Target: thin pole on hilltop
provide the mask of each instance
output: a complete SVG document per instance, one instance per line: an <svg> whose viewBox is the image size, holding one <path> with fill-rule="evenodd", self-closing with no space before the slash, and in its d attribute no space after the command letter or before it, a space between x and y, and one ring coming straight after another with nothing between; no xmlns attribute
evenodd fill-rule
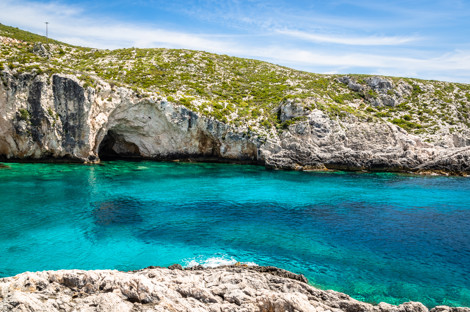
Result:
<svg viewBox="0 0 470 312"><path fill-rule="evenodd" d="M46 42L48 46L48 26L49 22L45 22L46 26Z"/></svg>

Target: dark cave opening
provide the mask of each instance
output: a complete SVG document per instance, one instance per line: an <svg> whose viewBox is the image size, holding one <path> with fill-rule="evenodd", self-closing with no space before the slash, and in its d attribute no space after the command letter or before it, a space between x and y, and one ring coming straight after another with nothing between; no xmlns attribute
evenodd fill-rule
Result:
<svg viewBox="0 0 470 312"><path fill-rule="evenodd" d="M141 157L140 151L138 147L135 143L129 142L121 135L113 130L109 130L101 142L98 149L98 155L101 160L131 159L140 159Z"/></svg>

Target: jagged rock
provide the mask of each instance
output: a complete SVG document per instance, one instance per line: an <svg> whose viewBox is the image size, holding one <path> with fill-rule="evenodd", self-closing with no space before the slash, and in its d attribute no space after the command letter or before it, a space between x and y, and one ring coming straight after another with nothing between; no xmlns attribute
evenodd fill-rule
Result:
<svg viewBox="0 0 470 312"><path fill-rule="evenodd" d="M170 266L169 265L168 269L173 270L183 270L183 267L179 264L174 264Z"/></svg>
<svg viewBox="0 0 470 312"><path fill-rule="evenodd" d="M260 312L279 311L386 312L428 312L427 308L420 303L410 302L395 306L384 303L375 306L355 300L344 294L329 290L319 290L307 284L304 277L273 267L257 267L228 266L209 269L200 268L183 269L149 268L132 272L122 272L109 270L89 271L49 271L32 273L28 272L12 277L0 279L0 311L256 311ZM430 312L470 312L469 308L454 308L439 306Z"/></svg>
<svg viewBox="0 0 470 312"><path fill-rule="evenodd" d="M374 76L375 77L371 77L364 79L368 86L369 86L374 90L380 93L386 93L393 88L393 82L390 80L382 77Z"/></svg>
<svg viewBox="0 0 470 312"><path fill-rule="evenodd" d="M267 166L274 168L284 168L298 170L325 169L387 171L401 172L405 171L424 172L433 170L454 173L470 173L469 162L470 151L468 147L449 149L441 149L429 144L422 142L420 138L407 133L397 126L382 122L365 122L352 117L341 120L333 120L319 110L314 110L308 116L308 120L290 126L288 131L283 133L279 142L268 142L261 147Z"/></svg>
<svg viewBox="0 0 470 312"><path fill-rule="evenodd" d="M122 87L112 91L110 86L105 83L102 92L113 93L115 99L110 102L101 102L97 97L93 88L84 88L73 75L53 75L50 82L46 77L22 74L17 78L7 75L7 86L0 85L0 111L2 115L0 119L0 154L3 159L41 159L48 158L84 161L99 159L100 152L105 156L135 157L153 159L191 158L204 159L224 159L256 162L259 143L256 139L250 139L221 122L200 116L184 107L174 105L162 99L145 98L141 99L129 90ZM27 111L27 118L22 118L21 111Z"/></svg>
<svg viewBox="0 0 470 312"><path fill-rule="evenodd" d="M289 99L280 105L279 110L279 117L281 122L284 122L293 118L294 118L306 115L304 109L300 103L296 103L293 99Z"/></svg>
<svg viewBox="0 0 470 312"><path fill-rule="evenodd" d="M364 79L365 85L362 85L353 78L348 76L344 76L337 79L340 82L347 85L349 89L361 93L368 101L372 106L389 106L393 107L403 102L405 98L411 94L412 87L408 84L402 81L400 81L396 86L393 81L387 78L376 76ZM373 91L370 94L369 91Z"/></svg>
<svg viewBox="0 0 470 312"><path fill-rule="evenodd" d="M354 91L359 92L364 90L364 87L360 84L355 81L355 80L348 76L345 76L338 78L338 82L339 81L347 85L348 85L349 88Z"/></svg>
<svg viewBox="0 0 470 312"><path fill-rule="evenodd" d="M114 87L103 81L99 81L99 88L85 87L75 76L55 74L51 77L26 73L15 76L3 71L4 83L0 84L0 160L5 161L15 159L96 162L103 158L123 157L161 160L176 159L188 159L214 161L251 162L273 168L301 170L321 170L326 169L431 172L462 174L470 174L470 130L457 135L445 130L436 144L424 143L420 137L408 133L399 127L381 120L366 120L350 115L340 119L330 116L319 110L306 110L301 104L289 99L280 106L280 118L282 122L302 115L306 119L289 125L287 129L263 139L253 135L245 135L244 130L198 114L184 107L154 96L143 97L128 89ZM393 89L395 93L390 96L390 80L370 78L368 86L378 89L380 105L394 105L410 92L410 86L402 81ZM352 78L344 77L339 80L352 85Z"/></svg>
<svg viewBox="0 0 470 312"><path fill-rule="evenodd" d="M35 42L33 49L33 53L41 57L49 57L50 55L50 53L42 43L38 42L36 44Z"/></svg>

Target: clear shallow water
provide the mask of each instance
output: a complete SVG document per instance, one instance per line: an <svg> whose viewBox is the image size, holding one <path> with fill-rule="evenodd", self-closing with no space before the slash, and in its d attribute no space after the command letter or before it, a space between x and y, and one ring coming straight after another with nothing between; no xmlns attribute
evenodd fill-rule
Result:
<svg viewBox="0 0 470 312"><path fill-rule="evenodd" d="M67 164L8 164L11 169L0 169L0 277L9 276L26 271L66 269L108 269L131 270L153 265L166 266L176 263L185 265L197 263L211 264L232 261L253 262L260 265L272 265L306 275L311 283L325 289L334 289L369 302L385 301L396 304L411 300L420 301L430 307L435 305L470 306L470 179L454 177L425 177L390 174L322 173L267 171L262 167L234 165L143 162L107 162L100 166L91 166Z"/></svg>

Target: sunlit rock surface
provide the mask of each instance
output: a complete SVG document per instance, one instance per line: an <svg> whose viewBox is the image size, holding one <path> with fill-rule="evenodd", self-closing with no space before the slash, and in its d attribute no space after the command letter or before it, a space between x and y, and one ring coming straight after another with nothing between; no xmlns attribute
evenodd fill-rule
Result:
<svg viewBox="0 0 470 312"><path fill-rule="evenodd" d="M87 271L74 270L66 271L49 271L33 273L28 272L12 277L0 279L0 311L262 311L328 311L337 312L341 311L352 312L358 311L388 312L428 312L427 308L420 303L410 302L397 306L384 303L373 305L357 301L342 293L320 290L309 285L303 276L272 267L255 267L231 266L207 269L200 267L183 270L178 264L167 268L149 268L133 272L123 272L107 270ZM470 312L468 308L435 307L431 312Z"/></svg>
<svg viewBox="0 0 470 312"><path fill-rule="evenodd" d="M128 89L112 86L102 80L97 88L85 87L75 76L58 74L34 76L26 73L14 76L4 72L3 82L0 86L0 160L37 160L95 162L100 159L127 158L166 160L180 159L187 160L245 162L260 164L279 169L314 170L323 169L431 172L458 174L470 174L470 139L459 136L446 136L437 144L426 143L418 136L410 134L399 127L388 122L374 120L368 121L352 115L339 119L333 119L320 110L307 111L291 101L281 104L279 108L280 117L284 122L294 120L284 131L265 137L257 135L256 128L250 134L238 128L199 114L179 105L174 104L161 97L143 97ZM389 87L386 81L370 78L369 84L381 92ZM354 82L344 80L351 88L355 88ZM379 101L388 101L385 97Z"/></svg>

